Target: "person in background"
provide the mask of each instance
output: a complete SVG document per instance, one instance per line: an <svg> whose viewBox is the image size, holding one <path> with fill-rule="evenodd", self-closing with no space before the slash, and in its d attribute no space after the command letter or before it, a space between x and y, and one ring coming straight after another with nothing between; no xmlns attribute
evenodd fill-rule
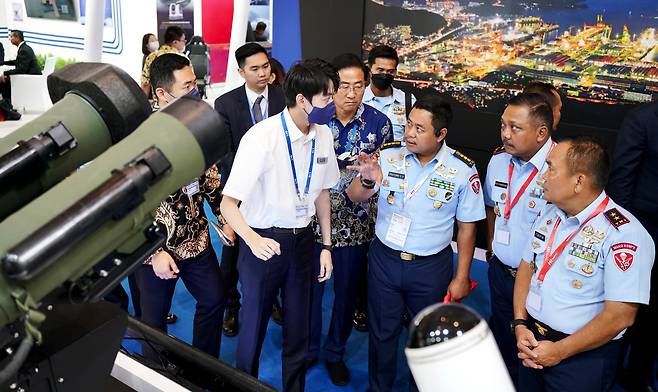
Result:
<svg viewBox="0 0 658 392"><path fill-rule="evenodd" d="M344 361L345 347L351 332L355 307L355 295L358 283L367 274L367 250L374 236L376 209L376 195L361 203L354 203L347 197L346 190L357 173L346 169L347 165L355 161L360 152L374 154L384 143L392 141L392 133L390 121L384 114L361 102L369 79L369 69L356 54L346 53L334 58L331 63L338 72L340 81L334 97L336 108L336 114L329 123L333 135L335 152L339 163L341 178L338 185L330 190L331 206L331 225L333 233L334 294L335 294L328 336L323 348L325 353L326 365L331 381L338 386L346 385L350 379L350 373ZM307 363L307 368L318 361L322 328L322 300L325 283L318 283L313 285L313 304L311 310L311 339ZM316 221L316 255L318 259L322 248L322 240L319 226Z"/></svg>
<svg viewBox="0 0 658 392"><path fill-rule="evenodd" d="M262 21L261 21L256 24L255 32L254 30L255 36L255 41L260 42L268 41L265 31L267 27L266 23Z"/></svg>
<svg viewBox="0 0 658 392"><path fill-rule="evenodd" d="M142 54L143 52L142 69L143 69L146 59L148 55L158 50L160 45L158 40L156 36L152 33L148 33L143 36L142 41Z"/></svg>
<svg viewBox="0 0 658 392"><path fill-rule="evenodd" d="M0 41L0 62L4 62L4 54L5 56L4 48L3 44Z"/></svg>
<svg viewBox="0 0 658 392"><path fill-rule="evenodd" d="M614 157L607 189L610 195L617 203L631 212L652 236L654 244L658 245L658 164L658 103L654 102L637 107L628 114L618 134ZM651 276L652 289L649 304L640 306L635 324L629 332L630 350L627 369L621 380L622 386L627 386L628 391L654 391L654 365L658 351L658 338L655 333L656 319L658 311L658 273L655 261Z"/></svg>
<svg viewBox="0 0 658 392"><path fill-rule="evenodd" d="M236 50L235 56L240 76L245 80L244 84L222 95L215 100L215 110L221 115L224 120L231 139L231 147L229 153L222 159L220 167L226 179L231 170L235 154L238 150L242 138L250 128L264 119L279 113L285 108L285 100L283 90L279 87L269 84L272 75L269 58L265 49L257 43L247 43ZM223 325L223 333L227 336L234 336L238 334L239 328L240 293L237 288L238 278L237 262L239 249L237 245L223 248L222 257L222 271L228 292L228 300ZM278 307L273 315L279 314ZM276 316L277 322L282 318Z"/></svg>
<svg viewBox="0 0 658 392"><path fill-rule="evenodd" d="M162 201L156 211L155 222L165 228L167 236L164 246L148 258L136 272L140 293L143 322L153 327L166 331L166 320L178 278L182 279L185 286L197 302L195 311L191 345L215 358L219 357L221 338L221 323L226 299L224 285L216 254L210 242L208 218L203 207L206 200L225 231L234 242L233 231L226 225L219 211L222 181L218 168L214 165L203 174ZM169 53L157 57L150 68L150 78L160 108L164 108L177 98L186 95L194 97L200 96L196 87L196 76L188 59L177 54ZM164 138L168 129L162 129ZM147 352L148 346L142 345Z"/></svg>
<svg viewBox="0 0 658 392"><path fill-rule="evenodd" d="M523 88L523 93L535 93L540 95L551 107L553 115L553 127L552 132L555 132L561 120L562 99L557 89L551 84L538 81L533 81Z"/></svg>
<svg viewBox="0 0 658 392"><path fill-rule="evenodd" d="M274 58L270 57L271 76L269 84L275 86L282 87L285 79L286 72L284 67L279 61Z"/></svg>
<svg viewBox="0 0 658 392"><path fill-rule="evenodd" d="M141 78L141 85L144 92L148 97L152 97L156 103L159 101L155 95L155 91L151 91L150 78L150 67L152 62L159 56L166 53L175 53L185 57L184 52L186 44L186 35L183 29L178 26L170 26L165 30L164 37L164 44L157 50L149 54L144 61Z"/></svg>
<svg viewBox="0 0 658 392"><path fill-rule="evenodd" d="M0 72L0 92L3 98L7 103L11 104L11 84L10 79L12 75L26 74L37 75L41 75L41 69L33 50L24 40L23 32L19 30L13 30L10 34L10 42L14 45L18 47L16 59L0 62L0 65L10 65L15 67L14 69L3 71L5 72Z"/></svg>
<svg viewBox="0 0 658 392"><path fill-rule="evenodd" d="M527 244L523 249L515 282L513 303L514 317L512 324L522 365L519 369L519 392L608 391L613 387L623 333L634 323L639 305L649 303L650 274L655 254L655 246L650 236L635 217L612 200L604 191L609 172L610 161L603 145L591 137L563 138L549 153L546 161L548 169L542 177L542 186L547 203L533 224Z"/></svg>

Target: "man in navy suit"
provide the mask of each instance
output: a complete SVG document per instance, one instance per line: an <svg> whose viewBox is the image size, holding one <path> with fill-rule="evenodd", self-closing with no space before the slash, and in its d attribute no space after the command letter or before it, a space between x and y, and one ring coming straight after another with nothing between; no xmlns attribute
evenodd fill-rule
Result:
<svg viewBox="0 0 658 392"><path fill-rule="evenodd" d="M17 55L15 60L5 61L1 61L0 65L11 65L16 67L14 69L5 71L3 74L0 74L0 93L7 102L11 102L11 90L10 75L25 74L41 75L41 69L38 63L35 55L33 49L24 42L23 32L18 30L12 30L10 37L10 42L14 45L18 47Z"/></svg>
<svg viewBox="0 0 658 392"><path fill-rule="evenodd" d="M655 218L658 214L658 103L655 102L638 107L628 114L619 132L607 191L611 198L634 215L646 229L653 239L654 243L658 245L658 223ZM654 374L653 368L658 350L658 339L655 333L655 325L658 297L656 293L658 286L658 274L655 261L651 279L651 293L649 305L641 305L630 336L631 349L628 362L628 371L622 381L630 391L653 391Z"/></svg>
<svg viewBox="0 0 658 392"><path fill-rule="evenodd" d="M276 86L268 85L271 73L270 61L266 51L263 47L255 43L247 43L236 50L235 55L239 67L238 72L246 80L243 85L224 94L215 100L215 109L224 119L231 138L231 151L221 160L222 174L227 178L240 142L244 134L255 124L266 118L279 113L285 108L285 101L282 89ZM222 248L221 267L225 282L228 288L228 301L223 326L225 336L235 336L239 330L238 318L240 303L240 295L237 289L238 274L236 265L238 256L237 246Z"/></svg>

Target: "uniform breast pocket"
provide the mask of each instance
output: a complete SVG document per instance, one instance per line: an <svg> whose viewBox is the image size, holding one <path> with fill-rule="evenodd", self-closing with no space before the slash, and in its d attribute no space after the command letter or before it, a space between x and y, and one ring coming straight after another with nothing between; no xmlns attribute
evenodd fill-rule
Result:
<svg viewBox="0 0 658 392"><path fill-rule="evenodd" d="M383 177L381 187L381 189L388 192L392 191L395 192L404 192L406 185L406 178L405 174L395 171L388 171Z"/></svg>
<svg viewBox="0 0 658 392"><path fill-rule="evenodd" d="M444 206L452 205L454 199L456 199L456 195L454 194L454 190L437 188L437 187L430 186L425 192L426 196L432 204L435 209L438 209Z"/></svg>
<svg viewBox="0 0 658 392"><path fill-rule="evenodd" d="M546 234L539 231L533 231L530 245L532 249L534 256L536 262L542 259L546 249Z"/></svg>
<svg viewBox="0 0 658 392"><path fill-rule="evenodd" d="M491 195L492 201L503 205L507 197L507 189L496 186L494 186Z"/></svg>
<svg viewBox="0 0 658 392"><path fill-rule="evenodd" d="M530 223L534 222L536 218L538 213L544 208L547 203L545 199L530 197L525 207L528 212L528 219Z"/></svg>
<svg viewBox="0 0 658 392"><path fill-rule="evenodd" d="M568 252L567 263L567 269L579 275L587 277L594 277L599 271L598 262L600 254L599 250L589 245L574 242L569 245Z"/></svg>

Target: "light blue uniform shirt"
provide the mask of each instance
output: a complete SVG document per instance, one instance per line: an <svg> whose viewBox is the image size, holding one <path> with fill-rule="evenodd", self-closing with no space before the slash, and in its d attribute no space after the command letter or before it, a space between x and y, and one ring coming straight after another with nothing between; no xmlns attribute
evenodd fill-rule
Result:
<svg viewBox="0 0 658 392"><path fill-rule="evenodd" d="M402 141L407 120L406 115L405 92L392 86L393 96L383 97L378 97L373 94L371 87L366 88L363 99L363 103L371 106L383 113L390 119L393 127L393 137L394 141ZM416 99L412 94L411 99L412 106L415 103Z"/></svg>
<svg viewBox="0 0 658 392"><path fill-rule="evenodd" d="M550 137L542 148L526 163L504 151L493 155L488 165L487 175L484 185L484 201L486 206L493 207L497 216L495 222L495 233L505 231L509 233L509 241L504 241L494 235L493 244L493 252L501 262L512 268L517 268L520 262L522 252L527 244L530 227L534 222L538 213L546 204L540 184L541 175L549 168L545 163L546 157L553 143ZM520 189L535 168L539 171L530 183L510 212L509 221L505 222L504 215L506 201L510 197L515 198ZM508 183L508 171L510 161L514 166L511 187Z"/></svg>
<svg viewBox="0 0 658 392"><path fill-rule="evenodd" d="M379 190L378 211L375 228L377 237L388 247L417 255L424 256L436 254L451 243L455 219L462 222L474 222L486 218L478 173L472 161L444 144L435 157L423 167L414 154L410 152L404 147L397 147L382 149L380 157L383 179ZM411 225L403 248L386 240L386 237L394 212L411 218ZM410 191L426 176L427 177L413 197L403 204L406 193ZM443 155L443 164L434 170L439 159Z"/></svg>
<svg viewBox="0 0 658 392"><path fill-rule="evenodd" d="M593 319L603 310L605 301L614 301L645 304L649 302L651 271L655 255L655 248L651 237L637 219L610 199L603 213L590 220L568 244L549 270L540 285L537 278L544 262L545 249L557 218L561 219L552 247L552 252L575 230L588 218L606 196L604 191L588 207L575 216L567 218L565 213L552 204L546 206L531 229L531 237L523 253L523 261L536 262L536 269L531 281L531 289L538 293L541 298L540 310L533 307L530 292L525 307L531 316L556 330L572 335Z"/></svg>

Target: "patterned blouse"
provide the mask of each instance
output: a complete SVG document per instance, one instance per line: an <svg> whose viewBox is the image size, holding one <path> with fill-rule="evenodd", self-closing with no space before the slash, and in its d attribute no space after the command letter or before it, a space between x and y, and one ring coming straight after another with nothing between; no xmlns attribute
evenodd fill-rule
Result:
<svg viewBox="0 0 658 392"><path fill-rule="evenodd" d="M376 152L382 144L393 140L391 123L387 116L370 106L362 103L354 117L344 126L335 116L329 124L334 138L334 146L340 169L340 179L337 185L330 190L332 241L335 247L354 246L368 243L374 239L377 195L365 202L355 203L348 198L346 190L356 176L356 172L345 169L345 164L350 158L354 158L361 152L372 154ZM316 218L314 219L316 238L317 242L322 243L319 225Z"/></svg>
<svg viewBox="0 0 658 392"><path fill-rule="evenodd" d="M155 221L166 228L167 238L164 248L176 261L182 260L197 256L210 246L210 241L208 225L208 220L204 211L204 200L207 200L213 212L218 216L220 215L221 189L221 176L217 166L213 166L201 176L167 197L156 210Z"/></svg>

